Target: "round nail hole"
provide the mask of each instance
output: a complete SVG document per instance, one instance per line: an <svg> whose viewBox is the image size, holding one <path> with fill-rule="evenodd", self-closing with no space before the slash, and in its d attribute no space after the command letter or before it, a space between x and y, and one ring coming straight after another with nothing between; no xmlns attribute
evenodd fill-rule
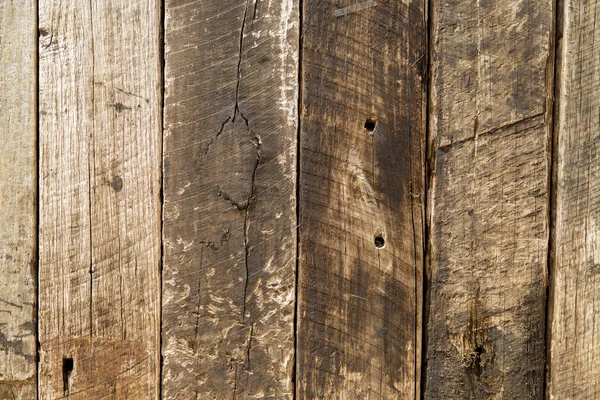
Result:
<svg viewBox="0 0 600 400"><path fill-rule="evenodd" d="M375 235L375 241L374 239L375 247L378 249L383 249L385 245L385 241L383 237L381 235L377 235L376 237Z"/></svg>
<svg viewBox="0 0 600 400"><path fill-rule="evenodd" d="M372 132L374 131L376 126L376 122L374 119L370 118L368 118L365 123L364 127L367 131Z"/></svg>
<svg viewBox="0 0 600 400"><path fill-rule="evenodd" d="M115 176L111 183L112 188L117 192L120 192L123 188L123 179L119 176Z"/></svg>

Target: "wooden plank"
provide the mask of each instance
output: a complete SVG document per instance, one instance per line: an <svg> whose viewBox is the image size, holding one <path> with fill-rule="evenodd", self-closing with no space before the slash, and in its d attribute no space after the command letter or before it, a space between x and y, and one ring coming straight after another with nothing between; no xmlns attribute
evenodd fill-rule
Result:
<svg viewBox="0 0 600 400"><path fill-rule="evenodd" d="M36 282L37 245L36 208L37 153L36 124L36 83L37 9L34 0L25 0L20 2L0 1L0 85L0 182L0 219L2 223L0 230L0 317L0 398L27 399L36 397Z"/></svg>
<svg viewBox="0 0 600 400"><path fill-rule="evenodd" d="M595 318L599 311L600 285L598 278L600 255L598 251L600 214L600 156L599 152L600 134L598 127L600 120L600 30L596 24L600 16L600 3L588 0L576 1L562 1L558 26L557 73L555 139L555 223L550 298L549 325L548 399L600 399L600 349L597 344L600 326L596 324Z"/></svg>
<svg viewBox="0 0 600 400"><path fill-rule="evenodd" d="M426 305L427 328L425 397L439 399L493 398L543 398L545 312L547 273L549 180L553 77L553 2L549 0L488 2L459 0L441 1L433 0L432 5L430 135L429 153L431 173L428 201L429 234Z"/></svg>
<svg viewBox="0 0 600 400"><path fill-rule="evenodd" d="M420 398L421 302L422 298L424 165L425 133L425 77L421 74L426 65L426 41L425 3L419 0L359 4L349 1L324 2L319 0L308 0L303 3L302 104L301 123L299 293L297 364L297 398L324 399Z"/></svg>
<svg viewBox="0 0 600 400"><path fill-rule="evenodd" d="M40 396L45 399L67 396L74 398L158 399L159 368L160 274L160 172L161 159L160 2L152 0L64 1L45 0L40 3L39 17L40 43L39 76L40 128L40 328Z"/></svg>
<svg viewBox="0 0 600 400"><path fill-rule="evenodd" d="M165 399L226 398L292 398L294 366L294 307L296 251L296 179L298 48L298 6L291 0L269 2L245 0L166 0L166 28L164 196L163 349L163 395Z"/></svg>

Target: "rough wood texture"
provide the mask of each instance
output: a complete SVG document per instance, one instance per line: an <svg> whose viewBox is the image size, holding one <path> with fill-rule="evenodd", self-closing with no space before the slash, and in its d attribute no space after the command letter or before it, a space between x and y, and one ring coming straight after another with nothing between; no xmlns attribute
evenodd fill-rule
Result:
<svg viewBox="0 0 600 400"><path fill-rule="evenodd" d="M297 361L297 397L303 399L366 399L419 398L423 238L423 205L425 129L425 77L421 74L426 64L424 2L418 0L385 2L361 6L349 1L324 2L319 0L308 0L303 3L302 108L301 121L299 303Z"/></svg>
<svg viewBox="0 0 600 400"><path fill-rule="evenodd" d="M600 3L593 0L567 0L562 3L560 20L558 26L560 39L557 54L557 66L555 142L555 224L551 289L550 293L548 397L552 399L600 399L600 348L597 343L600 328L595 319L600 309L600 284L597 279L600 266L599 239L600 205L600 133L598 129L600 122L600 26L596 23L600 16Z"/></svg>
<svg viewBox="0 0 600 400"><path fill-rule="evenodd" d="M163 395L165 399L292 398L294 367L294 310L296 247L296 219L295 215L298 52L298 8L294 1L210 0L202 1L166 0L166 64L164 185L164 244L165 254L163 293Z"/></svg>
<svg viewBox="0 0 600 400"><path fill-rule="evenodd" d="M19 1L0 1L0 193L0 277L0 399L30 399L36 396L36 259L37 230L36 225L36 78L36 51L37 29L36 3L31 0Z"/></svg>
<svg viewBox="0 0 600 400"><path fill-rule="evenodd" d="M552 103L553 65L553 2L549 0L522 1L518 0L497 1L433 0L432 7L430 130L430 154L431 176L428 208L429 236L426 307L427 333L425 397L430 399L505 398L517 399L542 398L544 375L544 342L548 236L549 152Z"/></svg>
<svg viewBox="0 0 600 400"><path fill-rule="evenodd" d="M62 1L46 0L40 2L39 20L40 78L40 311L40 396L45 399L67 396L74 399L108 398L121 399L158 399L159 366L160 260L160 157L161 142L160 108L160 6L155 0Z"/></svg>

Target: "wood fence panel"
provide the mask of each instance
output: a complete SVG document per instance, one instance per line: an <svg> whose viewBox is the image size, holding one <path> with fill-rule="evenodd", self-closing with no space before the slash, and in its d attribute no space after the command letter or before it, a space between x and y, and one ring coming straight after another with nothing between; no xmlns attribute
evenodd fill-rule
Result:
<svg viewBox="0 0 600 400"><path fill-rule="evenodd" d="M501 398L543 398L545 349L545 315L547 272L550 154L553 78L553 0L538 0L523 2L518 0L500 1L432 0L431 70L429 144L431 175L428 198L429 237L426 306L427 329L425 398L434 399Z"/></svg>
<svg viewBox="0 0 600 400"><path fill-rule="evenodd" d="M557 67L555 141L555 219L553 262L551 271L548 391L549 399L600 399L600 348L597 341L600 334L600 325L596 325L595 317L600 310L600 283L597 279L600 268L599 240L600 202L600 26L597 22L600 17L600 4L595 1L584 0L578 1L569 0L562 2L557 55Z"/></svg>
<svg viewBox="0 0 600 400"><path fill-rule="evenodd" d="M108 398L121 399L158 399L160 304L160 191L161 159L160 2L152 0L62 1L42 0L39 13L40 53L39 66L40 138L40 330L40 397L46 399L67 396L74 399Z"/></svg>
<svg viewBox="0 0 600 400"><path fill-rule="evenodd" d="M425 123L426 37L425 3L419 0L357 3L343 0L331 2L308 0L303 3L302 87L300 193L299 303L297 361L297 397L301 399L326 399L419 398L421 335Z"/></svg>
<svg viewBox="0 0 600 400"><path fill-rule="evenodd" d="M0 399L30 399L36 396L36 276L37 253L36 200L36 156L37 152L36 129L36 83L37 13L36 2L29 0L18 2L0 1L0 192L0 218L2 225L0 234Z"/></svg>
<svg viewBox="0 0 600 400"><path fill-rule="evenodd" d="M163 395L165 399L225 398L263 398L284 399L293 397L294 357L294 326L296 243L296 180L298 48L298 1L209 0L203 1L166 0L165 59L164 235L163 332Z"/></svg>

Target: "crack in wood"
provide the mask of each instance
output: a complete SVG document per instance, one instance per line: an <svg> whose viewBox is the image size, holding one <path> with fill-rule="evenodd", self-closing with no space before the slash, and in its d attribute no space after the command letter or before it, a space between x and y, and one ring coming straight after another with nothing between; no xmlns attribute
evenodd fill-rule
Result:
<svg viewBox="0 0 600 400"><path fill-rule="evenodd" d="M252 343L254 328L255 324L253 323L252 323L250 328L246 353L246 368L245 366L246 371L252 373L251 363L250 356L250 352L252 347Z"/></svg>
<svg viewBox="0 0 600 400"><path fill-rule="evenodd" d="M239 95L239 91L241 79L241 67L243 55L243 41L246 21L248 9L248 0L247 0L241 27L240 31L239 50L238 58L237 75L237 80L235 96L235 105L232 120L233 124L235 122L235 118L238 113L243 118L248 128L248 120L244 116L240 110L238 101Z"/></svg>
<svg viewBox="0 0 600 400"><path fill-rule="evenodd" d="M251 26L253 27L253 24L255 20L256 19L258 6L259 0L254 0L254 9L253 13L252 24Z"/></svg>
<svg viewBox="0 0 600 400"><path fill-rule="evenodd" d="M538 128L544 126L546 122L545 118L546 116L546 111L544 111L500 126L478 133L476 132L478 123L476 119L473 136L472 136L446 144L437 147L436 149L446 153L451 147L478 140L480 138L508 131L512 129L514 130L513 134L517 134L526 130ZM535 119L543 119L536 123ZM528 124L534 122L532 126Z"/></svg>
<svg viewBox="0 0 600 400"><path fill-rule="evenodd" d="M93 196L92 171L95 171L95 156L94 135L94 124L92 121L92 131L90 135L90 142L89 146L91 151L88 155L88 193L89 243L89 250L90 254L89 259L89 276L90 280L89 287L90 292L89 303L89 334L91 338L93 335L93 276L94 271L93 264L93 228L92 223L93 219L92 202ZM91 70L92 80L95 76L95 63L94 40L93 9L93 0L89 1L91 44L91 56L92 54ZM95 115L95 86L91 85L92 108L93 112L92 115Z"/></svg>
<svg viewBox="0 0 600 400"><path fill-rule="evenodd" d="M257 171L260 164L261 156L261 147L262 143L259 135L255 134L256 144L256 162L253 171L251 185L251 190L247 202L248 205L245 209L244 235L245 257L245 261L246 277L244 291L244 301L242 318L242 322L245 322L245 315L247 300L247 294L249 275L249 267L248 263L249 251L249 237L248 233L250 220L249 209L255 197L255 186Z"/></svg>

